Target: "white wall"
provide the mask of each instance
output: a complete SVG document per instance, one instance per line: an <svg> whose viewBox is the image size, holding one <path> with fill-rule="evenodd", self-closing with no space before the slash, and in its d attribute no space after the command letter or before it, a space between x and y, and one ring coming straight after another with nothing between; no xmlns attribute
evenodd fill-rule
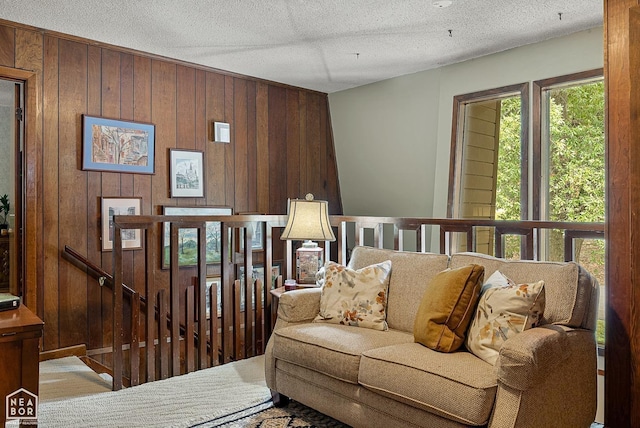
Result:
<svg viewBox="0 0 640 428"><path fill-rule="evenodd" d="M603 28L597 28L449 66L400 77L348 90L330 94L329 98L342 200L345 215L446 217L453 97L457 95L578 72L603 67Z"/></svg>

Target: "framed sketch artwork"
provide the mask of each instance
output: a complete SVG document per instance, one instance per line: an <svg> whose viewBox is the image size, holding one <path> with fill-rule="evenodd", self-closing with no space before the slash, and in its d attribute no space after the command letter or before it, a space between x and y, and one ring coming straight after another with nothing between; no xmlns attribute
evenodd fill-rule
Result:
<svg viewBox="0 0 640 428"><path fill-rule="evenodd" d="M83 143L82 169L126 173L154 174L154 142L155 128L153 124L135 122L83 115L82 133Z"/></svg>
<svg viewBox="0 0 640 428"><path fill-rule="evenodd" d="M204 197L204 177L203 152L194 150L184 150L170 149L170 159L171 197Z"/></svg>
<svg viewBox="0 0 640 428"><path fill-rule="evenodd" d="M113 248L113 242L114 232L113 219L114 215L141 215L141 197L103 197L101 200L101 213L102 225L101 232L102 251L111 251ZM122 243L123 249L129 250L142 248L141 241L141 233L140 229L122 229Z"/></svg>

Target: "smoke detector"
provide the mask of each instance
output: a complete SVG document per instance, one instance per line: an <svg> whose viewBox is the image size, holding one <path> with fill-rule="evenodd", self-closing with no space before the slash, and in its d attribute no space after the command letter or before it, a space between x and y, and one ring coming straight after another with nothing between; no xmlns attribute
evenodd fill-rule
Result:
<svg viewBox="0 0 640 428"><path fill-rule="evenodd" d="M451 1L453 0L435 0L432 2L432 6L438 8L445 8L451 6L453 2Z"/></svg>

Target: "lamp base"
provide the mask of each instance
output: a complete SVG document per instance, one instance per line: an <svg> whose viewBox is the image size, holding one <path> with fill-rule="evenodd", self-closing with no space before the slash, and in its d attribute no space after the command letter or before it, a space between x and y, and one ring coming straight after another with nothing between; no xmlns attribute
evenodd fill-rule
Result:
<svg viewBox="0 0 640 428"><path fill-rule="evenodd" d="M316 284L316 274L323 264L323 249L317 245L317 243L310 241L305 241L302 246L296 250L297 280L298 284Z"/></svg>

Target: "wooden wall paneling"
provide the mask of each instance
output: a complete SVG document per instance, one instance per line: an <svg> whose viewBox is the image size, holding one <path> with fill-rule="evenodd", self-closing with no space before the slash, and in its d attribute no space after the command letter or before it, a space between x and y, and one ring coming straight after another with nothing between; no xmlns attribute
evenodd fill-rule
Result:
<svg viewBox="0 0 640 428"><path fill-rule="evenodd" d="M15 28L0 25L0 66L15 67Z"/></svg>
<svg viewBox="0 0 640 428"><path fill-rule="evenodd" d="M133 120L133 56L130 54L120 53L120 82L119 89L120 95L119 118L125 120ZM134 174L120 174L120 181L121 189L120 196L127 197L134 196L133 192L134 182ZM131 257L122 260L125 262L123 269L126 271L130 270L133 266L127 265L127 261L132 261Z"/></svg>
<svg viewBox="0 0 640 428"><path fill-rule="evenodd" d="M125 120L133 120L133 55L121 52L120 57L120 72L119 93L120 95L119 118ZM122 259L123 265L123 272L125 272L126 284L131 287L137 290L140 286L136 286L134 278L135 273L134 264L134 257L138 251L127 251ZM135 174L120 174L120 197L126 197L139 196L134 194L134 180ZM126 317L127 322L131 322L131 317L128 313ZM128 302L124 305L128 307Z"/></svg>
<svg viewBox="0 0 640 428"><path fill-rule="evenodd" d="M87 171L87 239L86 258L96 264L101 263L100 218L100 200L102 181L102 174L97 171ZM88 274L86 283L87 291L87 349L101 348L103 344L102 304L103 292L97 280ZM100 48L93 46L88 46L87 75L87 99L86 114L100 117L102 101L101 85L102 71L102 53ZM98 360L102 363L101 356L97 356ZM107 297L107 293L103 294Z"/></svg>
<svg viewBox="0 0 640 428"><path fill-rule="evenodd" d="M320 168L318 172L316 186L317 191L321 197L322 200L328 200L327 177L327 134L328 136L327 127L328 121L327 117L326 102L327 100L325 96L319 95L317 96L318 102L319 128L318 137L318 155L319 157L318 164Z"/></svg>
<svg viewBox="0 0 640 428"><path fill-rule="evenodd" d="M255 81L247 81L247 172L247 212L260 212L257 207L257 197L258 187L257 178L258 174L257 167L258 162L257 155L257 90Z"/></svg>
<svg viewBox="0 0 640 428"><path fill-rule="evenodd" d="M270 184L269 199L270 213L286 213L286 202L289 195L286 195L287 183L286 184L287 175L286 170L288 166L288 160L286 156L286 151L281 149L283 142L286 142L286 89L271 85L269 89L268 115L269 119L269 160Z"/></svg>
<svg viewBox="0 0 640 428"><path fill-rule="evenodd" d="M293 89L286 89L286 170L287 174L286 179L287 185L286 198L295 198L304 197L304 193L302 193L300 181L300 172L301 168L300 159L300 108L299 97L300 91ZM286 206L284 211L277 214L282 214L286 213Z"/></svg>
<svg viewBox="0 0 640 428"><path fill-rule="evenodd" d="M179 65L176 69L176 147L182 149L195 150L196 148L194 123L195 119L195 107L194 103L195 85L195 69ZM180 198L179 204L189 206L196 205L202 198Z"/></svg>
<svg viewBox="0 0 640 428"><path fill-rule="evenodd" d="M205 168L207 168L207 156L206 154L208 149L207 132L206 103L206 73L202 70L195 70L195 84L193 97L194 107L194 112L195 116L193 120L192 126L194 126L195 144L195 148L204 152L203 158L205 163ZM199 198L199 204L206 205L206 187L209 183L205 181L205 199ZM203 176L202 178L206 180L206 172L203 172Z"/></svg>
<svg viewBox="0 0 640 428"><path fill-rule="evenodd" d="M143 122L151 123L151 59L134 55L133 60L133 120ZM134 276L134 288L139 294L147 299L147 308L155 304L155 294L147 296L146 289L146 279L147 266L150 270L152 265L148 266L144 250L135 250L133 254L134 260L133 272ZM133 174L134 186L133 195L141 197L141 211L143 215L156 214L153 210L153 197L151 189L153 175L143 174ZM146 333L148 329L146 324L149 319L153 319L153 314L150 318L146 316L141 316L143 340L149 345ZM156 254L156 258L152 259L152 263L159 263L160 254ZM146 370L147 359L143 358L143 366ZM143 247L148 248L149 242L143 242ZM155 282L152 273L149 280ZM153 240L153 231L148 234ZM158 166L156 161L155 167L157 171Z"/></svg>
<svg viewBox="0 0 640 428"><path fill-rule="evenodd" d="M235 177L234 170L235 158L234 154L235 146L235 142L234 138L236 129L235 125L233 104L234 100L234 78L230 76L224 76L224 122L229 123L230 126L231 144L224 144L224 170L225 178L224 182L225 188L225 200L224 205L233 206L235 199Z"/></svg>
<svg viewBox="0 0 640 428"><path fill-rule="evenodd" d="M234 124L233 131L234 159L234 182L235 186L234 195L234 212L245 212L249 211L248 196L248 158L247 135L247 85L246 80L234 78L233 96Z"/></svg>
<svg viewBox="0 0 640 428"><path fill-rule="evenodd" d="M640 282L640 253L637 249L640 244L640 196L637 191L630 191L631 221L630 227L631 281L632 294L631 305L631 322L629 330L629 344L631 348L631 384L635 386L630 396L632 420L636 427L640 422L640 392L637 387L640 383L640 358L637 354L640 350L640 293L636 290ZM640 188L640 129L640 121L639 117L640 111L640 6L636 6L629 9L629 42L630 108L629 171L630 175L629 188L635 190Z"/></svg>
<svg viewBox="0 0 640 428"><path fill-rule="evenodd" d="M44 135L42 160L43 166L43 195L58 195L59 169L59 98L59 39L47 36L44 40L44 75L43 102L47 107L43 112L43 127ZM60 225L58 221L59 203L59 197L43 198L43 246L44 250L43 273L43 283L47 286L43 291L44 350L60 348L59 337L60 330L59 321L59 272L58 237Z"/></svg>
<svg viewBox="0 0 640 428"><path fill-rule="evenodd" d="M100 50L102 55L100 88L101 94L101 116L118 119L120 115L120 86L121 80L120 76L121 68L120 53L104 48ZM101 314L103 325L103 346L111 346L113 331L113 303L112 290L107 287L102 287L102 310ZM119 173L107 172L101 172L101 197L119 197L121 193L121 182ZM101 267L109 273L112 269L112 251L101 252ZM107 365L111 366L111 355L105 355L103 360ZM123 271L123 276L125 283L130 284L127 278L128 271ZM124 261L128 256L127 251L123 256L123 266L128 263ZM100 216L100 229L103 222L109 220ZM101 237L101 228L99 232Z"/></svg>
<svg viewBox="0 0 640 428"><path fill-rule="evenodd" d="M640 400L634 387L632 355L640 350L632 348L629 336L632 330L631 319L632 314L630 302L633 302L631 269L634 252L631 242L631 236L636 233L632 228L630 213L630 144L630 119L629 32L629 8L637 4L637 0L605 0L605 63L607 152L606 179L607 183L606 224L607 247L606 256L607 271L606 275L607 295L605 365L605 425L609 427L631 427L640 425L640 417L634 403Z"/></svg>
<svg viewBox="0 0 640 428"><path fill-rule="evenodd" d="M324 106L327 118L327 134L326 139L327 161L328 201L330 214L341 215L343 214L338 175L332 127L330 111L328 101L325 101Z"/></svg>
<svg viewBox="0 0 640 428"><path fill-rule="evenodd" d="M85 212L87 204L87 188L86 175L78 169L81 156L81 114L86 110L87 64L87 45L60 39L59 46L59 143L59 171L58 182L59 208L58 212L59 234L58 248L68 245L74 248L86 248L86 236L87 224L86 215L78 214ZM59 343L61 347L86 343L87 306L86 277L81 271L60 258L59 271L59 320L61 333Z"/></svg>
<svg viewBox="0 0 640 428"><path fill-rule="evenodd" d="M257 205L256 210L261 213L270 214L275 212L270 210L269 201L270 186L269 179L270 162L269 143L269 106L269 89L267 83L259 82L256 89L256 134L257 170Z"/></svg>
<svg viewBox="0 0 640 428"><path fill-rule="evenodd" d="M301 91L299 95L299 126L300 130L299 151L299 158L298 162L300 166L299 169L299 196L302 197L308 192L307 187L309 172L307 165L308 144L307 125L308 103L310 94Z"/></svg>
<svg viewBox="0 0 640 428"><path fill-rule="evenodd" d="M206 202L210 205L225 205L225 151L226 144L212 142L209 146L206 152L207 184L205 188L206 194ZM209 123L207 124L210 135L210 140L214 141L213 130L213 122L224 122L225 103L224 90L225 92L224 76L220 74L208 72L206 76L206 116Z"/></svg>
<svg viewBox="0 0 640 428"><path fill-rule="evenodd" d="M156 171L152 183L153 206L159 207L163 205L174 205L169 195L170 184L169 169L169 148L176 148L176 65L167 62L152 60L152 93L151 97L152 103L152 121L155 125L156 146L155 150L156 162Z"/></svg>
<svg viewBox="0 0 640 428"><path fill-rule="evenodd" d="M307 97L307 116L306 121L307 125L307 134L306 145L307 149L306 156L307 180L303 184L306 188L301 189L305 194L309 192L314 193L317 199L322 199L322 192L319 182L324 170L322 168L319 146L320 142L319 96L316 94L309 94Z"/></svg>
<svg viewBox="0 0 640 428"><path fill-rule="evenodd" d="M23 225L25 246L24 251L25 275L23 287L23 303L42 316L44 312L44 302L42 298L44 250L42 244L42 224L43 220L42 197L42 166L43 118L42 114L44 51L43 35L37 32L15 29L15 45L14 52L20 49L19 54L14 54L16 67L25 70L30 70L35 73L26 78L27 85L25 90L26 112L25 116L26 120L24 156L25 163L24 174L24 198L25 204Z"/></svg>

